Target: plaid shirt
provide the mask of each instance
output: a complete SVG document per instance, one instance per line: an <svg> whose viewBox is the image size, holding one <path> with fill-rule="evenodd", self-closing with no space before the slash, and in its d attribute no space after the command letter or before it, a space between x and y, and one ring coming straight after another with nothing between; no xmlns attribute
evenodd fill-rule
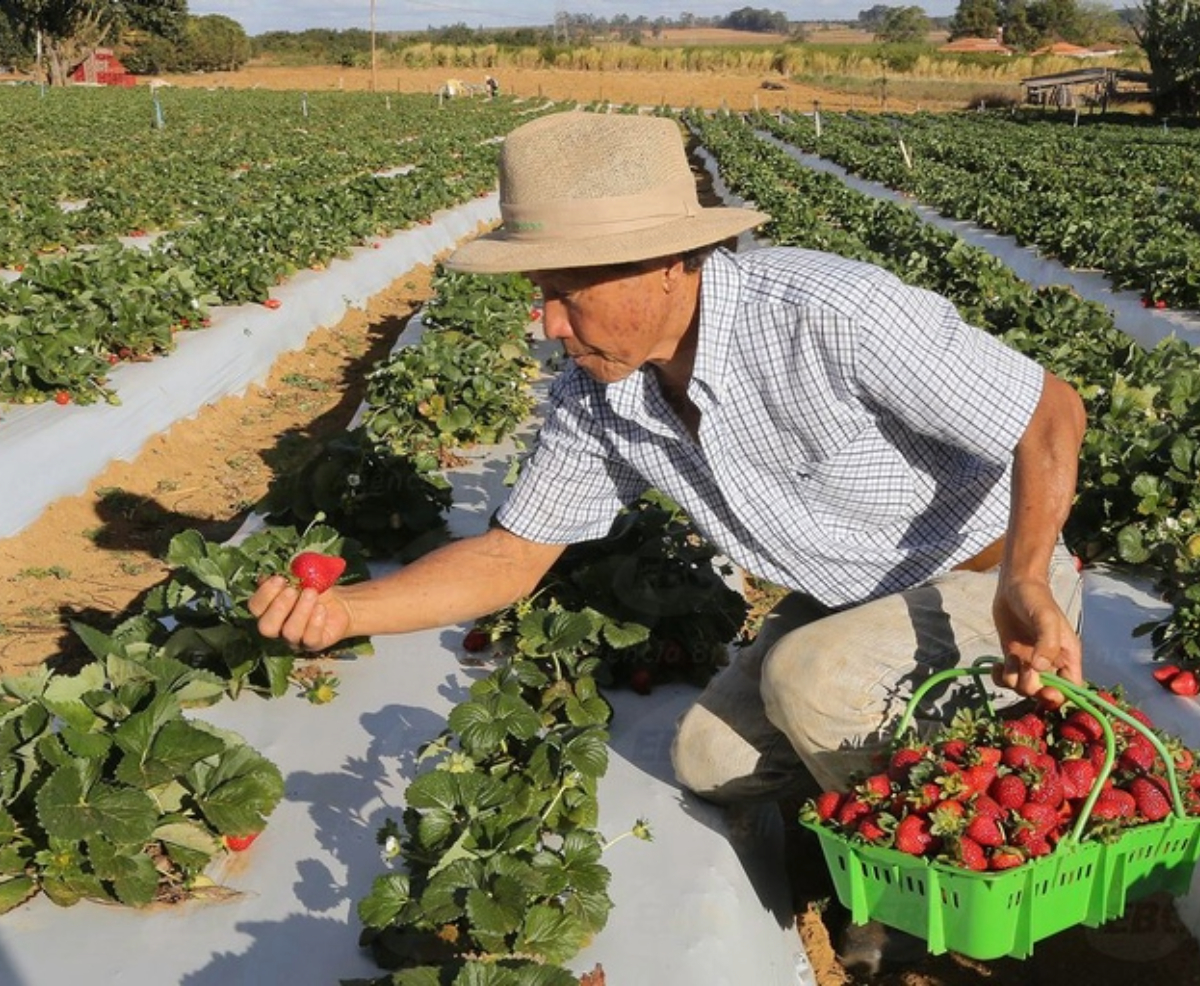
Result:
<svg viewBox="0 0 1200 986"><path fill-rule="evenodd" d="M1040 397L1044 372L1037 364L962 320L949 300L905 284L877 267L814 251L768 247L736 256L717 250L702 271L698 349L688 395L701 413L697 442L690 437L664 398L649 367L611 385L600 384L573 365L556 380L534 453L496 519L506 530L539 543L571 543L605 536L617 512L654 486L678 502L708 539L745 570L836 607L910 588L973 556L1007 529L1012 454Z"/></svg>

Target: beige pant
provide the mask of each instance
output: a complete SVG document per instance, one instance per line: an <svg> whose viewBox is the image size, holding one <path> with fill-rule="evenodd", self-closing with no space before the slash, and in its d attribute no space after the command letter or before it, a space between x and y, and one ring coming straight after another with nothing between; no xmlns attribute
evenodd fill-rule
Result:
<svg viewBox="0 0 1200 986"><path fill-rule="evenodd" d="M884 750L914 688L935 672L1001 652L991 612L999 570L981 572L954 571L913 589L833 613L800 593L787 596L767 618L757 639L711 682L694 705L681 717L671 753L678 781L698 795L720 803L804 797L830 787L844 788L852 775L869 768ZM1081 581L1071 556L1061 544L1051 564L1051 588L1068 618L1078 626L1081 609ZM918 728L943 722L972 695L969 676L927 695L913 717ZM1000 706L1017 699L1015 692L996 693Z"/></svg>

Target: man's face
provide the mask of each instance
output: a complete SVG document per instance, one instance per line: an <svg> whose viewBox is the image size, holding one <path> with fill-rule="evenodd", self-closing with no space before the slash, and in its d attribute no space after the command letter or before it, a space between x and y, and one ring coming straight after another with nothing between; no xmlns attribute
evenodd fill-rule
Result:
<svg viewBox="0 0 1200 986"><path fill-rule="evenodd" d="M527 274L544 298L543 328L547 337L561 341L566 354L598 382L611 383L624 379L646 363L668 360L674 354L678 340L672 333L672 302L678 296L663 289L668 263L663 261L635 267L591 268L535 272Z"/></svg>

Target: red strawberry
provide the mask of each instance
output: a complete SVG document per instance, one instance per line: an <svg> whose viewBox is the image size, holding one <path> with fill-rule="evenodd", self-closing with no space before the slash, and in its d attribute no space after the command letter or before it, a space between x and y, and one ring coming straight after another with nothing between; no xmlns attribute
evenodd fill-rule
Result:
<svg viewBox="0 0 1200 986"><path fill-rule="evenodd" d="M1155 309L1164 309L1167 307L1167 303L1165 299L1156 299L1154 305Z"/></svg>
<svg viewBox="0 0 1200 986"><path fill-rule="evenodd" d="M1189 669L1180 671L1169 680L1168 686L1171 691L1178 695L1190 697L1200 694L1200 681L1195 672Z"/></svg>
<svg viewBox="0 0 1200 986"><path fill-rule="evenodd" d="M630 687L637 693L643 695L650 694L653 688L653 679L650 670L644 667L640 667L633 670L630 676Z"/></svg>
<svg viewBox="0 0 1200 986"><path fill-rule="evenodd" d="M875 813L871 813L861 818L856 827L856 832L869 843L880 843L888 840L888 832L882 823L881 816Z"/></svg>
<svg viewBox="0 0 1200 986"><path fill-rule="evenodd" d="M1095 716L1086 711L1077 709L1068 714L1059 729L1059 735L1062 739L1083 744L1103 739L1103 728Z"/></svg>
<svg viewBox="0 0 1200 986"><path fill-rule="evenodd" d="M306 551L295 555L290 564L290 571L298 579L302 589L312 588L319 593L327 591L338 581L346 567L346 561L342 557L326 555L316 552Z"/></svg>
<svg viewBox="0 0 1200 986"><path fill-rule="evenodd" d="M1110 788L1103 791L1097 799L1092 809L1091 818L1096 821L1107 821L1130 818L1136 811L1136 802L1134 798L1129 792L1114 788Z"/></svg>
<svg viewBox="0 0 1200 986"><path fill-rule="evenodd" d="M992 847L997 847L1003 844L1005 839L1003 830L996 818L986 815L977 813L968 823L963 833L981 846Z"/></svg>
<svg viewBox="0 0 1200 986"><path fill-rule="evenodd" d="M1002 846L996 848L989 860L989 869L996 871L1008 870L1020 865L1025 861L1025 855L1019 847L1011 846Z"/></svg>
<svg viewBox="0 0 1200 986"><path fill-rule="evenodd" d="M223 844L229 851L236 852L241 852L246 850L257 838L259 833L253 833L244 835L223 835L222 840Z"/></svg>
<svg viewBox="0 0 1200 986"><path fill-rule="evenodd" d="M1118 757L1118 765L1123 769L1146 774L1152 770L1155 759L1155 749L1145 736L1139 734L1130 738L1128 744Z"/></svg>
<svg viewBox="0 0 1200 986"><path fill-rule="evenodd" d="M280 308L282 303L280 299L271 297L267 299L263 302L264 307L271 309L276 309Z"/></svg>
<svg viewBox="0 0 1200 986"><path fill-rule="evenodd" d="M983 847L976 841L964 835L957 840L956 855L958 864L972 871L983 871L988 869L988 860Z"/></svg>
<svg viewBox="0 0 1200 986"><path fill-rule="evenodd" d="M868 776L855 788L864 800L873 803L878 803L890 800L893 792L890 778L884 773L879 773Z"/></svg>
<svg viewBox="0 0 1200 986"><path fill-rule="evenodd" d="M1174 664L1163 664L1156 667L1152 670L1152 674L1156 681L1167 687L1171 678L1178 674L1181 670L1179 666Z"/></svg>
<svg viewBox="0 0 1200 986"><path fill-rule="evenodd" d="M532 321L539 321L542 317L542 312L540 308L534 307L529 311L529 316Z"/></svg>
<svg viewBox="0 0 1200 986"><path fill-rule="evenodd" d="M807 821L814 821L822 823L828 823L833 820L847 795L843 792L828 790L820 793L814 798L809 800L801 809L801 818Z"/></svg>
<svg viewBox="0 0 1200 986"><path fill-rule="evenodd" d="M474 653L481 651L488 647L490 643L490 638L487 633L479 629L471 629L464 635L462 643L464 650Z"/></svg>
<svg viewBox="0 0 1200 986"><path fill-rule="evenodd" d="M997 777L989 789L988 793L1000 807L1006 810L1013 810L1018 808L1027 801L1027 785L1021 777L1015 774L1008 774Z"/></svg>
<svg viewBox="0 0 1200 986"><path fill-rule="evenodd" d="M926 854L934 849L936 841L931 831L931 826L928 820L918 815L910 815L900 820L896 828L894 846L897 850L918 856Z"/></svg>
<svg viewBox="0 0 1200 986"><path fill-rule="evenodd" d="M1064 797L1069 800L1076 800L1084 798L1089 794L1095 782L1096 776L1096 770L1091 761L1086 759L1076 758L1065 760L1060 764L1059 771L1061 777Z"/></svg>
<svg viewBox="0 0 1200 986"><path fill-rule="evenodd" d="M69 392L64 390L60 390L55 393L54 398L55 403L59 405L65 405L71 403L71 396Z"/></svg>
<svg viewBox="0 0 1200 986"><path fill-rule="evenodd" d="M898 783L903 784L907 782L911 769L922 760L922 749L906 746L896 750L891 756L887 769L887 773L892 780Z"/></svg>
<svg viewBox="0 0 1200 986"><path fill-rule="evenodd" d="M850 795L842 802L835 815L836 822L846 828L852 828L856 826L859 819L872 812L872 807L856 795Z"/></svg>
<svg viewBox="0 0 1200 986"><path fill-rule="evenodd" d="M1135 799L1138 814L1150 822L1159 821L1172 812L1171 804L1164 782L1156 777L1138 776L1131 781L1128 789Z"/></svg>
<svg viewBox="0 0 1200 986"><path fill-rule="evenodd" d="M1020 770L1031 766L1037 751L1031 746L1023 742L1015 742L1003 748L1001 759L1003 765L1015 770Z"/></svg>

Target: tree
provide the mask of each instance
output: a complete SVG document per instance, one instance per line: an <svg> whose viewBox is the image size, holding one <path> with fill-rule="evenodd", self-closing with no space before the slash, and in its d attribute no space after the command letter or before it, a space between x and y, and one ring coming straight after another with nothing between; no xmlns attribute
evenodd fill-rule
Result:
<svg viewBox="0 0 1200 986"><path fill-rule="evenodd" d="M1075 0L1034 0L1028 4L1028 20L1040 44L1059 40L1080 44L1087 40L1084 36L1082 19Z"/></svg>
<svg viewBox="0 0 1200 986"><path fill-rule="evenodd" d="M922 8L917 6L908 6L889 9L875 35L876 39L888 43L899 44L922 42L929 32L929 21Z"/></svg>
<svg viewBox="0 0 1200 986"><path fill-rule="evenodd" d="M1000 26L1000 12L998 0L961 0L951 21L949 37L953 40L961 37L983 38L996 37Z"/></svg>
<svg viewBox="0 0 1200 986"><path fill-rule="evenodd" d="M1143 20L1138 32L1139 42L1147 56L1153 80L1155 113L1159 115L1171 114L1192 116L1200 114L1200 5L1192 0L1146 0L1142 8Z"/></svg>
<svg viewBox="0 0 1200 986"><path fill-rule="evenodd" d="M873 34L879 31L888 15L894 8L884 4L876 4L868 9L860 11L857 16L857 21L860 28Z"/></svg>
<svg viewBox="0 0 1200 986"><path fill-rule="evenodd" d="M125 29L141 30L171 40L181 36L186 19L186 0L0 0L0 13L7 17L21 39L29 45L40 41L49 66L49 80L52 85L65 85L72 67L107 39Z"/></svg>

